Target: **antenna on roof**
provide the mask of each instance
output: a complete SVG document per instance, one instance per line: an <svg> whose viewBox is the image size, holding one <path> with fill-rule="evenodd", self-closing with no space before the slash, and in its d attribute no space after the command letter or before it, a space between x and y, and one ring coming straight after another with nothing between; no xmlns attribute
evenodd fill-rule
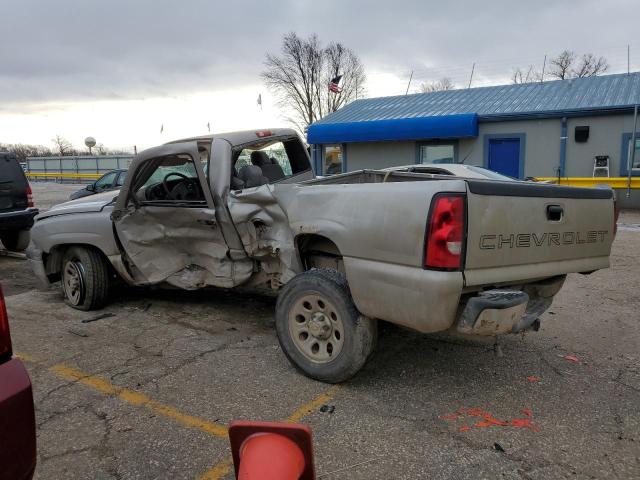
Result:
<svg viewBox="0 0 640 480"><path fill-rule="evenodd" d="M405 97L408 93L408 92L412 79L413 74L413 70L412 69L410 76L410 77L405 94Z"/></svg>
<svg viewBox="0 0 640 480"><path fill-rule="evenodd" d="M627 75L630 75L630 46L628 43L627 48L627 66L628 68Z"/></svg>
<svg viewBox="0 0 640 480"><path fill-rule="evenodd" d="M546 64L547 54L545 54L543 62L542 73L541 72L540 82L541 84L544 80L544 77Z"/></svg>
<svg viewBox="0 0 640 480"><path fill-rule="evenodd" d="M470 76L468 88L471 88L472 81L475 67L475 61L472 66L471 74Z"/></svg>

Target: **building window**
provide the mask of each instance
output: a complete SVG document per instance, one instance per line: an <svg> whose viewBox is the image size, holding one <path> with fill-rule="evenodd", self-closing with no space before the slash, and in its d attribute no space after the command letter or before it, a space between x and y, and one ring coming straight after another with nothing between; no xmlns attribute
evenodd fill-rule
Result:
<svg viewBox="0 0 640 480"><path fill-rule="evenodd" d="M628 158L634 158L634 162L632 166L632 172L635 174L640 174L640 138L636 138L635 143L635 156L633 156L631 148L631 139L629 139L628 144Z"/></svg>
<svg viewBox="0 0 640 480"><path fill-rule="evenodd" d="M620 172L622 176L628 176L628 163L632 155L632 147L631 143L632 135L631 133L625 133L623 136L623 145L621 159ZM633 176L640 176L640 132L637 133L635 144L635 155L631 172Z"/></svg>
<svg viewBox="0 0 640 480"><path fill-rule="evenodd" d="M434 164L455 163L456 159L455 158L456 149L454 143L439 143L435 144L419 144L419 163L424 164Z"/></svg>
<svg viewBox="0 0 640 480"><path fill-rule="evenodd" d="M332 175L344 172L343 171L343 146L339 144L334 145L325 145L323 151L323 156L322 175Z"/></svg>

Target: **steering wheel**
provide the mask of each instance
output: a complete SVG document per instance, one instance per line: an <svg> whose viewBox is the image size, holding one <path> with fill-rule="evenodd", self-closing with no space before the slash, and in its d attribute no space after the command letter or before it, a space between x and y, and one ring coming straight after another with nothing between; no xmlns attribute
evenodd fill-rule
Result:
<svg viewBox="0 0 640 480"><path fill-rule="evenodd" d="M177 172L170 172L165 175L162 181L162 185L168 197L174 199L174 195L172 195L173 190L175 189L177 185L172 189L169 188L167 181L168 177L175 176L180 177L188 182L189 186L186 186L187 190L194 190L194 179L191 178L181 173Z"/></svg>

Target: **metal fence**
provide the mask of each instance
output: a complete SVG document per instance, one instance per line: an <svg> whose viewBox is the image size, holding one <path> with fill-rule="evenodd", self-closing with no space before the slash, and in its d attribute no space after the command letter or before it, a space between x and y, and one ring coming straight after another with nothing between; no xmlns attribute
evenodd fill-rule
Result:
<svg viewBox="0 0 640 480"><path fill-rule="evenodd" d="M26 161L26 173L31 181L51 181L67 183L89 183L98 178L106 172L116 169L128 169L134 155L105 155L103 156L64 156L42 157L28 157Z"/></svg>

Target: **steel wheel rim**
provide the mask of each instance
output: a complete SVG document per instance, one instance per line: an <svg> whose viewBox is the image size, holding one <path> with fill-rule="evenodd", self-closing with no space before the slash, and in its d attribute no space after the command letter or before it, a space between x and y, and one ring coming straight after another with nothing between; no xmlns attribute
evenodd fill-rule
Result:
<svg viewBox="0 0 640 480"><path fill-rule="evenodd" d="M327 363L335 359L340 353L344 344L344 326L340 315L334 304L321 295L313 293L298 298L290 310L288 319L289 333L294 345L306 358L315 363Z"/></svg>
<svg viewBox="0 0 640 480"><path fill-rule="evenodd" d="M63 271L63 279L62 279L64 291L67 298L73 305L79 305L83 300L85 295L84 268L82 263L76 260L71 260L65 263Z"/></svg>

